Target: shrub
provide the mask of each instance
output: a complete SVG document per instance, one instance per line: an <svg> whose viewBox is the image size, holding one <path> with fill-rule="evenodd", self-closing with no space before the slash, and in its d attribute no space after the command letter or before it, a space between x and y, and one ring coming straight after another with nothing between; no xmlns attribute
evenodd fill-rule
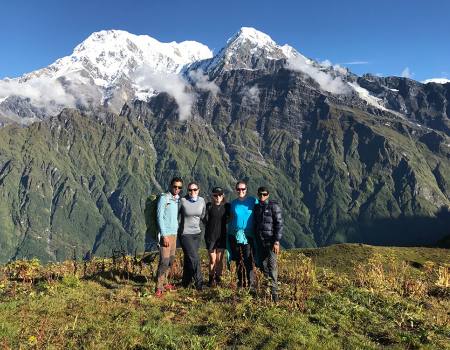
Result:
<svg viewBox="0 0 450 350"><path fill-rule="evenodd" d="M374 254L366 264L360 262L355 268L355 284L359 287L366 288L373 292L381 292L396 293L399 295L414 298L423 298L428 294L429 286L426 280L422 276L412 274L406 262L399 263L393 259L385 261L380 254ZM427 268L431 268L429 264Z"/></svg>

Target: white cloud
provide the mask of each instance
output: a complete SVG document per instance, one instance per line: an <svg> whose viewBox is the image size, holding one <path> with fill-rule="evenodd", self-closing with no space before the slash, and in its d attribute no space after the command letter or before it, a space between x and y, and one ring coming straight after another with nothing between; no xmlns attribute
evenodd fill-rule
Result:
<svg viewBox="0 0 450 350"><path fill-rule="evenodd" d="M243 102L246 102L252 104L259 104L260 98L259 100L259 95L260 91L257 85L258 84L256 84L251 87L245 87L243 91L242 90L243 98Z"/></svg>
<svg viewBox="0 0 450 350"><path fill-rule="evenodd" d="M81 106L99 105L102 101L103 95L97 86L95 86L89 78L84 76L79 71L75 71L58 78L55 78L43 75L29 77L28 80L22 79L7 79L0 80L0 102L11 96L17 96L21 98L28 99L33 106L41 109L44 114L51 115L57 115L62 109L67 107L74 108ZM17 117L14 111L6 111L13 117Z"/></svg>
<svg viewBox="0 0 450 350"><path fill-rule="evenodd" d="M334 70L340 73L341 74L346 75L348 72L347 68L343 67L338 64L334 64L336 65L333 65Z"/></svg>
<svg viewBox="0 0 450 350"><path fill-rule="evenodd" d="M351 90L341 78L342 77L334 77L330 74L326 72L321 71L319 68L314 66L310 63L302 56L296 56L288 59L287 63L286 68L289 69L302 72L308 75L318 83L323 90L333 93L338 94L348 94ZM322 66L329 67L333 65L327 60L322 62ZM340 66L337 66L337 70L339 71Z"/></svg>
<svg viewBox="0 0 450 350"><path fill-rule="evenodd" d="M215 97L220 91L220 88L213 81L209 81L209 78L207 74L206 74L201 70L194 70L196 71L191 71L189 72L189 76L193 81L196 87L202 90L210 91Z"/></svg>
<svg viewBox="0 0 450 350"><path fill-rule="evenodd" d="M134 75L136 84L140 89L153 89L159 92L165 92L171 95L175 100L178 105L179 111L179 116L180 120L185 120L189 118L191 114L191 109L196 97L195 93L189 93L187 84L179 75L168 73L154 72L150 67L144 66L135 71Z"/></svg>
<svg viewBox="0 0 450 350"><path fill-rule="evenodd" d="M401 73L401 77L408 78L412 78L414 75L415 74L411 72L409 68L410 67L405 67Z"/></svg>
<svg viewBox="0 0 450 350"><path fill-rule="evenodd" d="M36 77L24 82L20 82L17 80L8 79L0 80L0 99L3 99L9 96L19 96L24 98L28 98L31 100L32 104L38 107L47 107L57 105L62 105L68 107L74 107L76 103L76 100L74 96L66 92L60 81L46 77Z"/></svg>
<svg viewBox="0 0 450 350"><path fill-rule="evenodd" d="M332 62L331 61L327 59L328 60L325 60L321 62L320 61L320 65L324 66L325 67L330 67L332 66Z"/></svg>
<svg viewBox="0 0 450 350"><path fill-rule="evenodd" d="M334 64L329 60L325 60L321 62L320 61L320 65L326 68L331 68L340 73L341 74L346 75L348 72L347 68L343 67L342 66L338 64Z"/></svg>

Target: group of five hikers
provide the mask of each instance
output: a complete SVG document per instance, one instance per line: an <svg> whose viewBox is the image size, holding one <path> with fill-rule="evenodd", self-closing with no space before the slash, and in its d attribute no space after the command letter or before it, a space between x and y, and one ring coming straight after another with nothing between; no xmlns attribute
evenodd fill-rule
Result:
<svg viewBox="0 0 450 350"><path fill-rule="evenodd" d="M186 287L193 283L196 289L202 290L204 286L199 255L201 236L200 221L205 224L205 240L209 258L209 278L208 285L212 287L221 282L224 253L228 252L230 260L236 261L237 267L238 288L248 287L251 292L255 291L254 265L260 268L271 283L271 295L273 301L278 301L277 257L279 253L283 227L281 209L277 202L271 200L268 188L259 186L257 193L258 199L247 194L247 185L245 181L238 181L235 187L237 198L230 203L227 202L222 187L213 187L212 192L212 201L206 203L203 197L199 196L200 188L198 183L190 182L187 187L187 195L180 198L184 180L175 176L171 181L169 191L158 198L156 210L156 218L159 229L159 252L160 256L157 274L156 297L162 297L165 291L174 290L176 287L168 282L168 273L175 259L177 237L178 237L184 254L182 286Z"/></svg>

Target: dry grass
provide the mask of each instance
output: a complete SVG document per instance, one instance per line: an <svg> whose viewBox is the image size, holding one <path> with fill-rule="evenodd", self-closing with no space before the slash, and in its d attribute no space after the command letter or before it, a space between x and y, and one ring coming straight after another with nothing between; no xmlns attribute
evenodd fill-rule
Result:
<svg viewBox="0 0 450 350"><path fill-rule="evenodd" d="M419 299L425 298L428 294L430 289L433 284L427 276L427 272L429 273L430 267L433 272L436 267L428 266L426 271L421 272L415 271L404 261L398 261L392 258L388 259L380 254L375 254L365 263L360 263L355 266L355 286L362 287L368 289L373 292L396 293L401 296Z"/></svg>
<svg viewBox="0 0 450 350"><path fill-rule="evenodd" d="M0 342L2 348L132 348L149 349L165 347L175 349L182 347L203 349L232 348L294 348L302 347L325 348L377 348L387 345L403 348L444 348L450 339L449 312L450 303L449 266L439 261L426 261L419 269L392 256L380 254L376 252L365 260L357 261L352 272L348 273L318 266L308 257L296 251L284 251L278 258L280 302L272 303L269 282L260 271L256 269L256 296L251 295L246 288L237 289L236 263L224 272L221 286L200 292L190 288L169 294L162 300L153 298L154 280L158 261L155 256L131 257L119 253L109 258L94 258L86 262L70 261L58 264L41 265L36 261L17 261L0 268ZM179 250L170 277L175 281L180 281L182 273L182 254ZM207 258L203 251L202 260L203 271L207 272Z"/></svg>

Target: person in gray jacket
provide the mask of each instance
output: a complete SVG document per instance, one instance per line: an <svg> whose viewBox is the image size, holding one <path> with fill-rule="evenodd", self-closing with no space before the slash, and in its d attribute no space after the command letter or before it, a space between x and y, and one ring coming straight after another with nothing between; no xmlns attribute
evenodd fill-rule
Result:
<svg viewBox="0 0 450 350"><path fill-rule="evenodd" d="M204 198L200 197L199 194L200 189L198 184L195 182L188 183L188 194L181 199L180 212L179 236L184 255L182 285L187 288L193 279L196 289L201 290L203 289L203 281L199 254L199 250L201 239L201 234L200 221L205 217L206 205Z"/></svg>

